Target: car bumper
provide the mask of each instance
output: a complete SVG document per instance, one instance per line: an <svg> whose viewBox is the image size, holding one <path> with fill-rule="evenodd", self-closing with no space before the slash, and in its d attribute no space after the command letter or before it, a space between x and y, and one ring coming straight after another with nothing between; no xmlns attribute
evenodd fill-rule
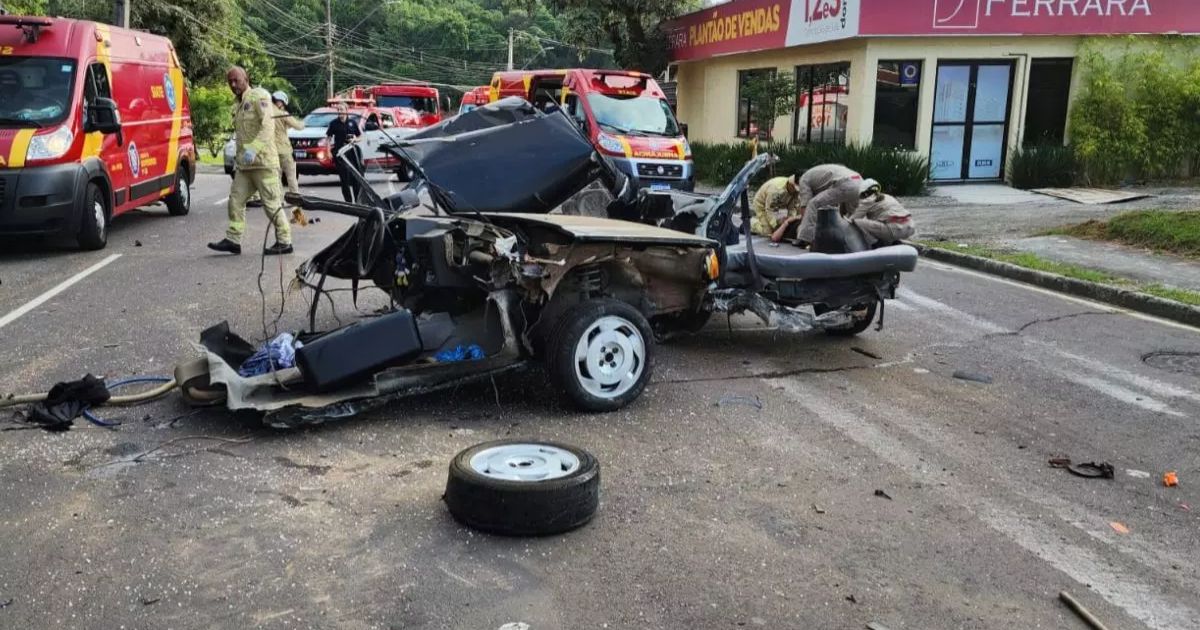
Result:
<svg viewBox="0 0 1200 630"><path fill-rule="evenodd" d="M645 188L662 189L666 188L690 192L694 190L694 169L692 160L662 160L631 158L614 158L613 161L621 172L631 178L637 188ZM661 176L657 172L661 166L664 172Z"/></svg>
<svg viewBox="0 0 1200 630"><path fill-rule="evenodd" d="M79 164L64 164L44 167L32 167L10 170L0 170L0 235L65 235L78 233L80 225L80 191L87 180L86 170Z"/></svg>

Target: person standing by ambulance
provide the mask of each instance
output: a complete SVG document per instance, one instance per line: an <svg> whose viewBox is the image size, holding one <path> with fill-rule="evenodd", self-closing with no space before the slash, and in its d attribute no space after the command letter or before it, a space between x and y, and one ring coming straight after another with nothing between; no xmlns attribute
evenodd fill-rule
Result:
<svg viewBox="0 0 1200 630"><path fill-rule="evenodd" d="M289 128L298 130L305 129L303 124L288 112L289 99L286 93L282 91L277 91L272 94L272 100L276 111L275 122L275 138L282 174L287 192L299 194L299 189L296 164L294 159L292 147L287 133Z"/></svg>
<svg viewBox="0 0 1200 630"><path fill-rule="evenodd" d="M292 254L290 224L281 207L282 192L279 175L280 166L274 131L274 108L271 103L271 96L264 88L250 88L248 74L243 68L235 66L227 72L227 82L235 97L233 113L236 149L235 156L235 173L228 200L228 212L229 222L225 239L207 245L211 250L241 254L241 238L245 231L245 216L246 202L256 191L262 199L264 211L275 227L276 243L264 249L264 255Z"/></svg>

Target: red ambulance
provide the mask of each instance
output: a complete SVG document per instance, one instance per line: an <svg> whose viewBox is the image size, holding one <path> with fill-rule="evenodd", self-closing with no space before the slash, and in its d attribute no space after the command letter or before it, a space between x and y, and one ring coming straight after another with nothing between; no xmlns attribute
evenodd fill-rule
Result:
<svg viewBox="0 0 1200 630"><path fill-rule="evenodd" d="M600 152L608 156L639 187L691 191L694 187L693 163L690 147L664 93L652 77L644 73L616 70L565 69L505 71L495 73L490 86L490 101L518 95L542 110L553 105L562 107L577 122Z"/></svg>
<svg viewBox="0 0 1200 630"><path fill-rule="evenodd" d="M180 64L171 42L163 37L93 22L58 18L0 15L0 235L63 235L75 237L83 249L100 249L106 245L110 220L119 214L163 200L171 215L188 214L196 161L188 97Z"/></svg>

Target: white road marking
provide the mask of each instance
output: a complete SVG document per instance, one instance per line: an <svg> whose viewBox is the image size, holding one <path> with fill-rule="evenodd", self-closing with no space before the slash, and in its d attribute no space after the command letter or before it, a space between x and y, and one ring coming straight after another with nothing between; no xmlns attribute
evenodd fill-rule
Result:
<svg viewBox="0 0 1200 630"><path fill-rule="evenodd" d="M916 309L900 300L887 300L886 303L885 309L893 309L906 312L911 312Z"/></svg>
<svg viewBox="0 0 1200 630"><path fill-rule="evenodd" d="M1172 384L1146 377L1127 371L1097 360L1056 349L1057 353L1107 377L1124 381L1147 391L1169 398L1183 398L1200 402L1200 393L1182 388Z"/></svg>
<svg viewBox="0 0 1200 630"><path fill-rule="evenodd" d="M1075 374L1065 370L1054 370L1060 377L1077 384L1082 385L1092 390L1121 402L1157 413L1163 413L1182 418L1186 415L1174 410L1165 403L1149 397L1102 378Z"/></svg>
<svg viewBox="0 0 1200 630"><path fill-rule="evenodd" d="M1018 505L1005 505L998 496L979 494L978 485L941 471L943 467L926 459L863 418L871 416L837 408L822 392L804 386L792 379L763 379L768 383L781 387L800 406L812 412L808 416L836 429L846 437L872 452L877 457L901 470L914 480L941 494L944 499L961 506L991 528L1082 585L1089 585L1097 594L1155 630L1185 630L1192 627L1200 612L1162 594L1161 589L1139 577L1135 568L1116 559L1103 557L1092 548L1069 541L1057 530L1047 527L1043 516L1035 513L1023 514ZM1083 524L1069 521L1071 525L1082 528ZM1096 534L1084 530L1091 538L1096 539Z"/></svg>
<svg viewBox="0 0 1200 630"><path fill-rule="evenodd" d="M986 332L993 333L1010 332L1009 330L990 321L970 314L933 299L914 292L910 289L903 288L896 294L899 298L914 305L941 313L947 316Z"/></svg>
<svg viewBox="0 0 1200 630"><path fill-rule="evenodd" d="M218 206L222 205L227 204L229 197L227 196L218 200L213 203L214 206Z"/></svg>
<svg viewBox="0 0 1200 630"><path fill-rule="evenodd" d="M121 254L113 254L71 277L20 307L6 315L0 319L0 329L53 298L75 284L121 257Z"/></svg>
<svg viewBox="0 0 1200 630"><path fill-rule="evenodd" d="M1192 332L1200 330L1196 327L1108 304L1070 295L966 268L927 260L922 260L922 266L927 266L944 271L963 274L1003 284L1033 292L1084 305L1100 310L1104 310L1159 324Z"/></svg>

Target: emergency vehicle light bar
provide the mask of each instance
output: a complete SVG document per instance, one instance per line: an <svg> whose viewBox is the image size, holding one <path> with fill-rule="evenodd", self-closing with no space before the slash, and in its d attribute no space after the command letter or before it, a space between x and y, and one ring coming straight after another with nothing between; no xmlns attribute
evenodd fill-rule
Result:
<svg viewBox="0 0 1200 630"><path fill-rule="evenodd" d="M53 23L51 19L44 17L6 15L0 15L0 24L8 24L22 30L26 43L36 43L40 34L40 29L49 27Z"/></svg>

